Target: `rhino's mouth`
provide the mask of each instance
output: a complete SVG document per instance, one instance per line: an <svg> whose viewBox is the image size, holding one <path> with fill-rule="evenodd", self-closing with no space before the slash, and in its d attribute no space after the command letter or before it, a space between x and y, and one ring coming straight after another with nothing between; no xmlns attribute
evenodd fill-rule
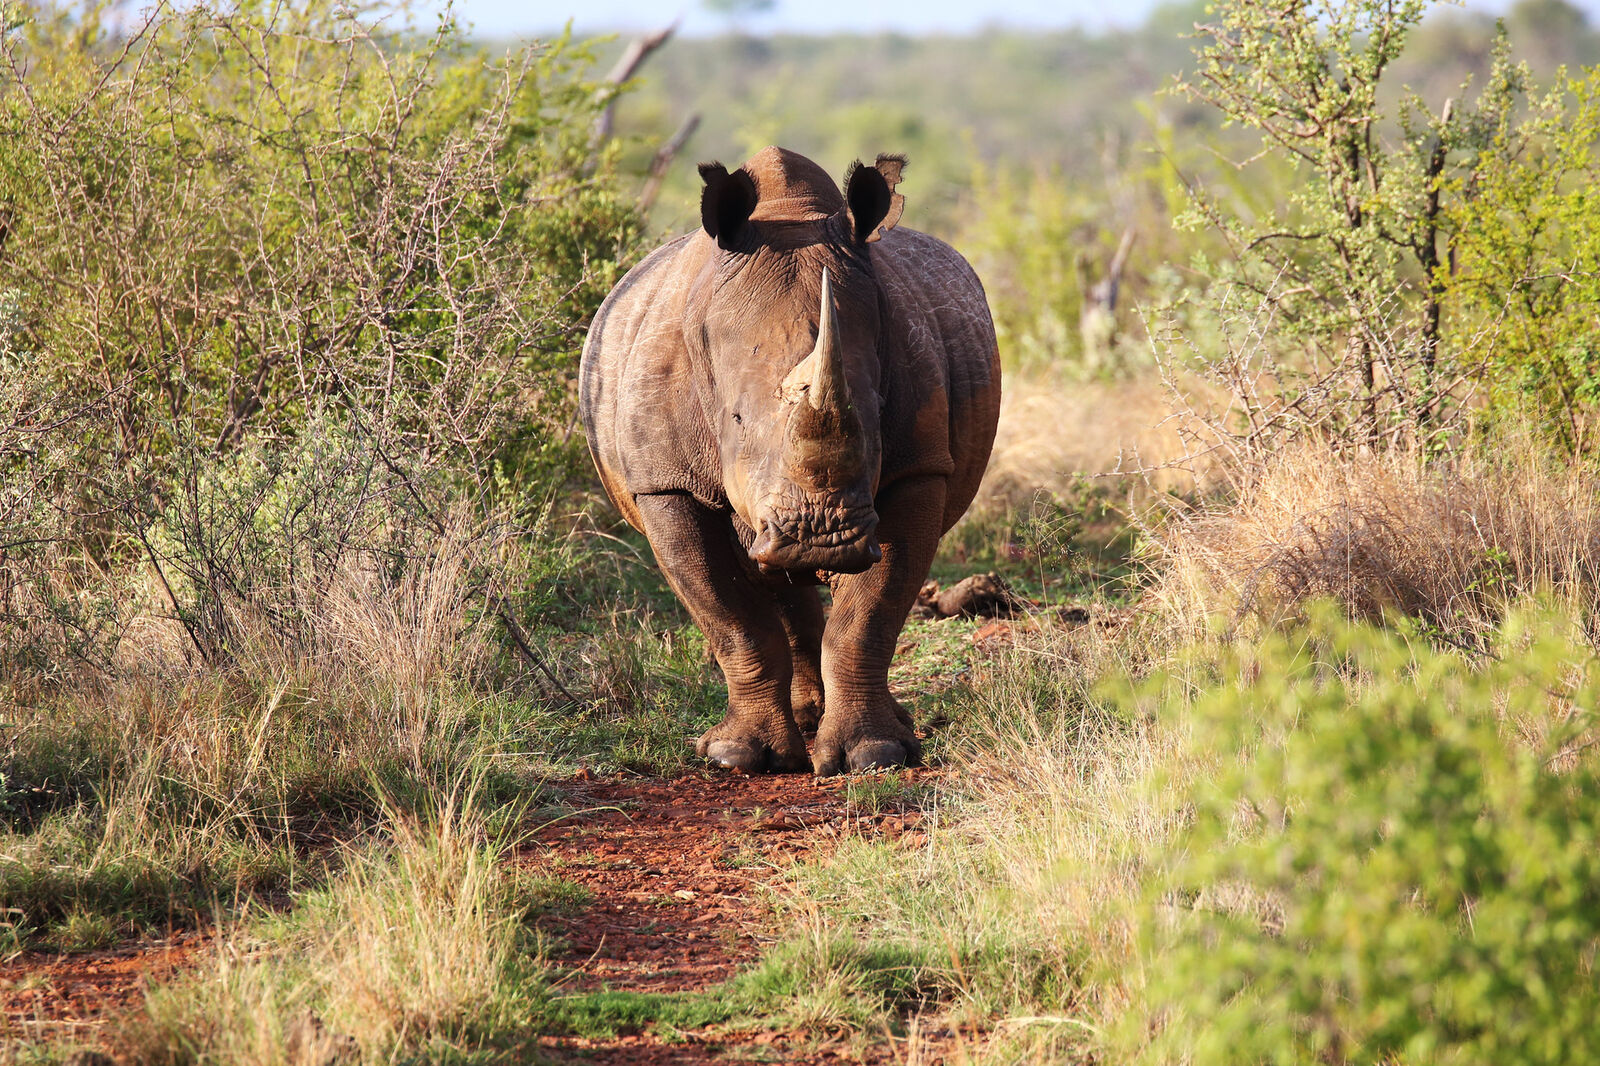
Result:
<svg viewBox="0 0 1600 1066"><path fill-rule="evenodd" d="M807 501L808 506L767 510L757 516L754 539L748 554L765 570L824 570L841 573L856 573L866 570L883 557L875 536L878 517L870 501L848 505L835 501Z"/></svg>

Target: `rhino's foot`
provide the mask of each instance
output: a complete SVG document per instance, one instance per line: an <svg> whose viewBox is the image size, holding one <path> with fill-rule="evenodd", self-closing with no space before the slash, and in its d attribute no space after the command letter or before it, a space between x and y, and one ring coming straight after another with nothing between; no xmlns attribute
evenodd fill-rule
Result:
<svg viewBox="0 0 1600 1066"><path fill-rule="evenodd" d="M809 766L804 747L797 732L792 742L777 748L756 735L727 733L719 726L698 739L696 746L697 753L719 767L749 774L768 772L803 772Z"/></svg>
<svg viewBox="0 0 1600 1066"><path fill-rule="evenodd" d="M823 708L819 702L812 702L801 705L797 705L794 711L794 715L798 728L804 733L815 732L819 727L822 720Z"/></svg>
<svg viewBox="0 0 1600 1066"><path fill-rule="evenodd" d="M865 736L851 741L819 737L812 754L812 766L816 776L831 776L848 770L854 772L878 768L890 768L898 766L916 766L921 764L921 744L908 727L891 737Z"/></svg>

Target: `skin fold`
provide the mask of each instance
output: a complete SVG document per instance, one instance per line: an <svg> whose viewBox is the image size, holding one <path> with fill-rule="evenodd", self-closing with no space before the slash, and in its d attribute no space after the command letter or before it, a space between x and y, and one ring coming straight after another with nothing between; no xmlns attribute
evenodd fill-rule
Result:
<svg viewBox="0 0 1600 1066"><path fill-rule="evenodd" d="M899 227L901 158L884 156L847 174L843 191L813 162L781 148L766 148L732 174L718 164L703 165L702 228L656 250L621 281L595 316L583 353L579 403L593 457L607 493L631 525L645 534L669 583L704 632L728 683L728 716L698 740L699 753L720 765L749 772L813 769L817 774L916 763L921 754L910 716L889 693L887 674L894 647L942 536L966 510L977 490L992 446L1001 396L995 333L981 283L957 252L930 236ZM817 591L822 582L833 587L832 611L826 617ZM809 760L802 730L817 732Z"/></svg>

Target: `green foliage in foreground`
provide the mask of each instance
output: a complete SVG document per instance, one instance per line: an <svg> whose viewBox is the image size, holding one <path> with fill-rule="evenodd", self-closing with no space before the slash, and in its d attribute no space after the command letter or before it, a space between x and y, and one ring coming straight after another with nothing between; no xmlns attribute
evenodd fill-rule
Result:
<svg viewBox="0 0 1600 1066"><path fill-rule="evenodd" d="M1277 637L1225 660L1225 675L1251 678L1244 686L1222 685L1181 712L1194 720L1193 749L1222 767L1193 788L1194 825L1176 839L1171 873L1152 882L1143 964L1150 977L1146 1010L1163 1028L1154 1059L1197 1064L1353 1062L1561 1064L1595 1061L1600 991L1593 968L1600 932L1600 768L1592 750L1600 681L1589 650L1547 628L1507 626L1504 658L1483 668L1417 646L1398 633L1324 620L1308 632Z"/></svg>

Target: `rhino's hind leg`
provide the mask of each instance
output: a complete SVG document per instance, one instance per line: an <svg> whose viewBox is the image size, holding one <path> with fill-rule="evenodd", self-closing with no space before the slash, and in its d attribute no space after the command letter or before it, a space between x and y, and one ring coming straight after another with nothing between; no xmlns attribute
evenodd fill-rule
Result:
<svg viewBox="0 0 1600 1066"><path fill-rule="evenodd" d="M813 747L812 760L816 774L920 763L921 749L908 712L890 695L887 672L904 622L933 560L941 530L946 485L943 477L925 477L895 484L880 494L878 534L884 558L865 572L845 578L838 584L824 637L822 665L829 705Z"/></svg>
<svg viewBox="0 0 1600 1066"><path fill-rule="evenodd" d="M814 731L819 727L824 711L824 688L821 670L821 654L825 617L818 589L810 585L779 585L774 592L789 647L793 673L791 683L791 708L798 727L804 732Z"/></svg>
<svg viewBox="0 0 1600 1066"><path fill-rule="evenodd" d="M790 711L791 661L786 633L769 591L753 582L737 554L725 517L712 512L684 494L639 495L635 498L643 526L663 572L706 636L727 681L730 707L724 720L697 739L697 753L722 766L751 773L769 770L804 770L808 765L804 741Z"/></svg>

